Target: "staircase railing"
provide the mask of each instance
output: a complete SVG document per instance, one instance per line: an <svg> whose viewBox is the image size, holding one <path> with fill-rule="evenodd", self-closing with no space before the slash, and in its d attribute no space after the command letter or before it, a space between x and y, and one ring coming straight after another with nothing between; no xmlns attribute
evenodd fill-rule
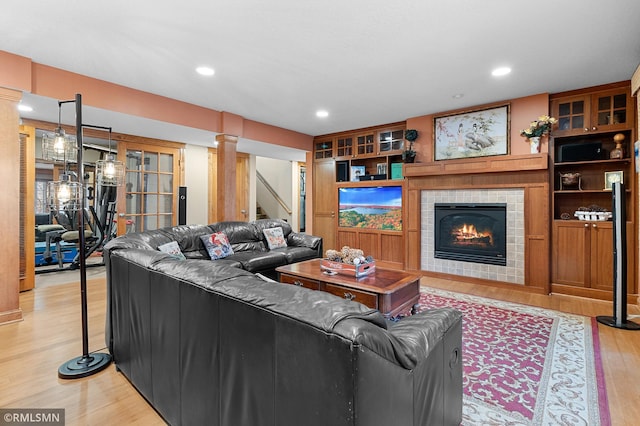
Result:
<svg viewBox="0 0 640 426"><path fill-rule="evenodd" d="M286 212L290 215L292 214L292 210L287 206L285 202L277 193L274 189L258 171L256 171L256 176L259 181L264 185L269 192Z"/></svg>

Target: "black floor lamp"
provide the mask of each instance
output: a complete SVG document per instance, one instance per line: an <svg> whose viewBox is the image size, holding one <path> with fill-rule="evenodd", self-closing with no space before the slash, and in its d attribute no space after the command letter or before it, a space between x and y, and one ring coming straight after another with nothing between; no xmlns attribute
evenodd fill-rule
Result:
<svg viewBox="0 0 640 426"><path fill-rule="evenodd" d="M75 379L89 376L106 368L111 362L111 354L98 352L90 353L88 347L88 329L86 261L85 254L86 247L85 228L86 224L85 217L85 190L81 184L84 177L83 152L83 128L87 127L108 130L111 137L111 128L107 127L88 125L82 123L82 100L80 94L76 94L75 100L59 101L59 110L63 103L75 102L76 118L77 169L78 177L78 182L72 182L69 175L65 174L65 178L60 182L51 182L48 188L51 208L59 209L73 201L73 208L77 210L77 215L79 223L78 230L80 284L81 294L82 355L66 362L58 368L58 377L64 379ZM97 165L96 175L105 173L105 170L125 171L122 163L114 160L109 152L107 160ZM116 186L122 181L122 177L112 178L102 176L97 178L98 182L107 182L107 185ZM57 136L64 136L59 122ZM114 161L115 165L104 165L110 161ZM74 187L70 192L69 186Z"/></svg>

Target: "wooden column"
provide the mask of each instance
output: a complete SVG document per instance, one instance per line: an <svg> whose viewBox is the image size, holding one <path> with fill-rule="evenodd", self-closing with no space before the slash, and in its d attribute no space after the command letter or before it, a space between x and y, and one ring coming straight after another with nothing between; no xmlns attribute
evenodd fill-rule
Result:
<svg viewBox="0 0 640 426"><path fill-rule="evenodd" d="M220 134L215 137L218 143L217 150L217 201L216 222L236 220L235 202L236 190L236 149L238 137L226 134Z"/></svg>
<svg viewBox="0 0 640 426"><path fill-rule="evenodd" d="M3 208L0 217L0 269L0 324L22 320L22 311L19 306L20 270L20 254L18 249L20 234L20 206L19 202L20 192L19 116L17 106L22 96L21 92L8 89L0 88L0 149L2 153L0 157L0 182L2 182L2 189L0 193L0 204Z"/></svg>

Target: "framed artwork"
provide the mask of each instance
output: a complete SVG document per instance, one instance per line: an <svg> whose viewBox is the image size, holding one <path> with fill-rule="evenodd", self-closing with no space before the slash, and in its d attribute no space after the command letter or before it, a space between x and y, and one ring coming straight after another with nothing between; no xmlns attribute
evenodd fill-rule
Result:
<svg viewBox="0 0 640 426"><path fill-rule="evenodd" d="M350 169L351 175L351 181L359 181L359 177L365 175L365 167L363 166L351 166L351 171Z"/></svg>
<svg viewBox="0 0 640 426"><path fill-rule="evenodd" d="M378 163L377 166L377 174L387 174L387 164L385 163Z"/></svg>
<svg viewBox="0 0 640 426"><path fill-rule="evenodd" d="M510 135L510 104L465 112L452 115L434 117L434 161L489 156L504 155L508 154Z"/></svg>
<svg viewBox="0 0 640 426"><path fill-rule="evenodd" d="M623 171L612 171L610 172L605 172L604 175L605 186L604 190L612 190L613 184L616 182L624 183L623 178Z"/></svg>

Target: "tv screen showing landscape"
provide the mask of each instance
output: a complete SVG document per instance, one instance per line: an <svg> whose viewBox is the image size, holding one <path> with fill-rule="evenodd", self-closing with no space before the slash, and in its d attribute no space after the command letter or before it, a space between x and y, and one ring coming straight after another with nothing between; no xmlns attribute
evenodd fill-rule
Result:
<svg viewBox="0 0 640 426"><path fill-rule="evenodd" d="M369 187L349 187L339 188L339 227L360 228L398 231L402 231L402 186L371 186Z"/></svg>

